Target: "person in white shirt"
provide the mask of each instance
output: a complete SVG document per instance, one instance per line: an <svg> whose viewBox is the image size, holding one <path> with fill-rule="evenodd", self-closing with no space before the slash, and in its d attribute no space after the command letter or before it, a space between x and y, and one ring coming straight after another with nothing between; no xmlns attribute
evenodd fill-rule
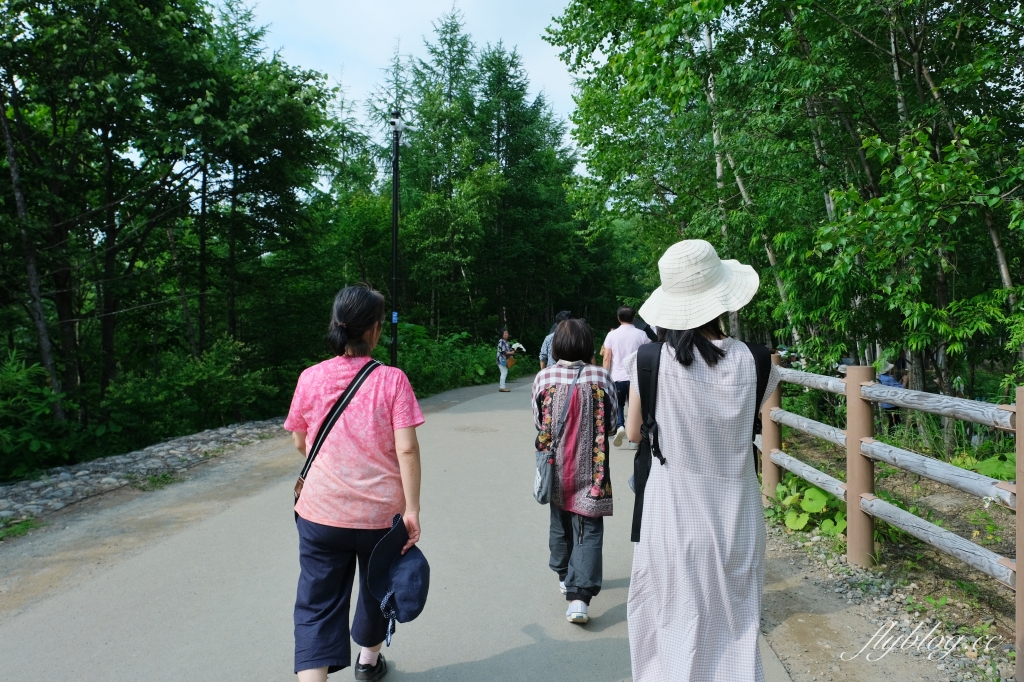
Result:
<svg viewBox="0 0 1024 682"><path fill-rule="evenodd" d="M643 345L651 342L646 333L634 326L635 310L628 306L618 308L617 315L620 326L608 333L602 348L603 366L609 371L616 388L619 408L618 413L618 428L612 442L616 447L620 447L625 436L624 407L629 394L630 383L625 361ZM636 444L630 441L630 448L636 449Z"/></svg>

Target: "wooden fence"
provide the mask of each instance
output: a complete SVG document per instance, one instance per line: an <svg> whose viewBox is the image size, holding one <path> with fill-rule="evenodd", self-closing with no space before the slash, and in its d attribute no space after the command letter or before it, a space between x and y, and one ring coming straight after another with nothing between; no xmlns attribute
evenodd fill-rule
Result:
<svg viewBox="0 0 1024 682"><path fill-rule="evenodd" d="M874 552L874 518L881 519L930 545L957 558L1015 590L1016 680L1024 678L1024 590L1017 590L1015 559L1006 558L887 502L875 496L874 461L880 461L1016 510L1016 483L997 480L953 465L874 440L873 402L884 402L907 408L993 427L1016 434L1017 480L1021 480L1024 463L1024 419L1018 420L1015 406L1024 404L1024 386L1016 389L1016 405L998 405L875 384L874 367L849 366L845 380L779 367L784 382L847 396L847 422L845 431L780 409L781 385L766 400L762 410L762 434L760 439L763 491L773 498L783 468L847 502L847 562L864 567L872 564ZM843 447L847 454L845 483L800 461L781 451L781 429L783 425ZM1018 513L1016 523L1016 555L1024 541L1024 525ZM772 362L779 364L777 353Z"/></svg>

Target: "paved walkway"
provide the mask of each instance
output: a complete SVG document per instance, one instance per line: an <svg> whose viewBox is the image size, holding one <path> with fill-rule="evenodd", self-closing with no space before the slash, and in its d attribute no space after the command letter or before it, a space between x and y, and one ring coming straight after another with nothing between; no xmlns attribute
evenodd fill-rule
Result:
<svg viewBox="0 0 1024 682"><path fill-rule="evenodd" d="M283 436L198 470L189 480L158 491L51 518L51 528L0 548L0 682L39 679L78 682L120 680L289 680L292 650L291 615L297 573L296 538L290 507L291 489L301 460ZM426 610L416 622L399 626L388 656L394 681L571 680L614 682L630 679L625 606L632 552L627 533L632 501L626 482L633 452L616 450L611 463L618 503L616 515L607 521L604 559L605 587L591 606L592 621L584 627L567 624L556 577L547 567L547 509L532 502L532 421L528 401L529 386L522 380L507 394L477 388L425 400L428 422L420 431L424 463L422 548L432 565L431 593ZM766 642L761 641L768 682L789 682L789 677ZM331 677L351 680L350 669Z"/></svg>

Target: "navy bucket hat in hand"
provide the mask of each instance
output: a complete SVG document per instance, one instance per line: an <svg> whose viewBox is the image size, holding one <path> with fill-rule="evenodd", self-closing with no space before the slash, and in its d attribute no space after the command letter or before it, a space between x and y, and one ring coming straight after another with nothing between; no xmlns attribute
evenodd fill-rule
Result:
<svg viewBox="0 0 1024 682"><path fill-rule="evenodd" d="M429 587L429 565L421 550L415 544L402 556L401 551L408 540L408 533L400 513L393 517L392 528L375 546L369 558L367 584L370 593L379 604L383 614L389 621L386 637L388 647L395 629L395 622L406 623L416 618L424 608Z"/></svg>

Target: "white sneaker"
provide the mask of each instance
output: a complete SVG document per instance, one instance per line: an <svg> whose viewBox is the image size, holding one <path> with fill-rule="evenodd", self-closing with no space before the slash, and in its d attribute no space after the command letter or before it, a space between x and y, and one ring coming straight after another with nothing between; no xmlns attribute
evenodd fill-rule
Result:
<svg viewBox="0 0 1024 682"><path fill-rule="evenodd" d="M587 604L581 600L576 600L571 602L565 616L569 622L579 624L586 624L589 620Z"/></svg>
<svg viewBox="0 0 1024 682"><path fill-rule="evenodd" d="M619 426L613 438L612 442L615 447L621 447L623 440L626 431L624 426Z"/></svg>
<svg viewBox="0 0 1024 682"><path fill-rule="evenodd" d="M564 581L559 581L560 590L563 595L567 594L567 589Z"/></svg>
<svg viewBox="0 0 1024 682"><path fill-rule="evenodd" d="M637 450L639 444L634 442L629 442L628 447L628 449L633 450Z"/></svg>

